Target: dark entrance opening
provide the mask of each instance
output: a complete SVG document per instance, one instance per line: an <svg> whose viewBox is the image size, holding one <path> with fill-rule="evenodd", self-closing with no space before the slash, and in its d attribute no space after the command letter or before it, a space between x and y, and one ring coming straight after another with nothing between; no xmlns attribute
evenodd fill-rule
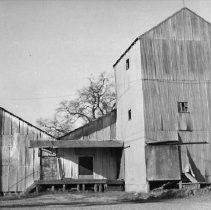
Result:
<svg viewBox="0 0 211 210"><path fill-rule="evenodd" d="M79 175L93 175L93 157L89 156L82 156L84 157L79 157Z"/></svg>

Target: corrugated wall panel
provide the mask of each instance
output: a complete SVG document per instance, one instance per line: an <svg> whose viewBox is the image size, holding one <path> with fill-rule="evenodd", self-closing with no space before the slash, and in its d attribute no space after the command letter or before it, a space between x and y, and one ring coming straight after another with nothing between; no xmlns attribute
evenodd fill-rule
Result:
<svg viewBox="0 0 211 210"><path fill-rule="evenodd" d="M181 176L180 175L180 168L179 155L178 146L170 146L166 145L154 146L148 146L150 145L146 146L146 155L147 175L147 180L149 181L162 180L180 180Z"/></svg>
<svg viewBox="0 0 211 210"><path fill-rule="evenodd" d="M5 110L1 109L0 121L2 126L0 133L1 133L0 138L0 173L1 177L0 186L0 192L18 192L23 191L32 184L34 180L39 178L39 172L40 159L38 156L38 149L33 149L28 147L29 140L35 140L41 138L40 131L25 122L19 118L10 113ZM43 137L50 139L50 137L43 133Z"/></svg>
<svg viewBox="0 0 211 210"><path fill-rule="evenodd" d="M181 143L202 143L188 146L181 146L182 166L182 172L185 172L185 165L190 164L191 159L196 174L199 180L211 180L210 159L211 161L210 148L209 144L202 144L204 141L210 143L211 131L211 70L211 25L195 14L187 9L183 9L147 33L141 36L140 39L142 73L144 101L145 134L147 143L149 142L170 141L174 139L178 136L177 140ZM188 102L188 113L178 113L177 102ZM155 161L156 164L163 165L160 163Z"/></svg>

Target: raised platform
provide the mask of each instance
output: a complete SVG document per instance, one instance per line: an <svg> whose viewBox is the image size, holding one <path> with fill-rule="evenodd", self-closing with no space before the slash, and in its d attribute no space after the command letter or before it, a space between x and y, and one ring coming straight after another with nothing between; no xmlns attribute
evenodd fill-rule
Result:
<svg viewBox="0 0 211 210"><path fill-rule="evenodd" d="M56 189L60 189L63 191L72 191L70 190L84 191L92 189L95 192L111 191L114 190L123 191L124 189L124 180L117 180L97 179L63 179L61 180L38 180L34 181L35 188L37 193L43 188L49 188L52 190L50 191L55 191Z"/></svg>

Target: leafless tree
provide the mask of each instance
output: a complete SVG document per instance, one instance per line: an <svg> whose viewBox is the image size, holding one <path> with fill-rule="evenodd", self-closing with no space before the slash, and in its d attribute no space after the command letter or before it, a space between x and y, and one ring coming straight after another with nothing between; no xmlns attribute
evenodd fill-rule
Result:
<svg viewBox="0 0 211 210"><path fill-rule="evenodd" d="M98 78L92 77L89 78L89 85L79 90L76 98L71 100L65 100L60 102L59 106L56 110L56 112L53 120L45 119L39 119L37 122L40 127L46 131L57 136L64 134L68 132L73 129L78 121L82 124L84 124L92 121L99 117L104 115L108 113L114 109L116 100L114 84L114 80L112 76L108 75L104 72L97 77Z"/></svg>
<svg viewBox="0 0 211 210"><path fill-rule="evenodd" d="M69 120L64 118L63 120L60 116L59 117L56 113L53 118L54 119L45 119L41 118L36 121L38 122L36 122L39 127L44 130L48 133L56 137L63 135L71 130L73 126L72 121L70 118Z"/></svg>

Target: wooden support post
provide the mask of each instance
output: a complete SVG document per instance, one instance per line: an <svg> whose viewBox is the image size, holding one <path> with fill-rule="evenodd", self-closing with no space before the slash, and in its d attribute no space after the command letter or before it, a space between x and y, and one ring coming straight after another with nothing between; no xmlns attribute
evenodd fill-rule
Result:
<svg viewBox="0 0 211 210"><path fill-rule="evenodd" d="M37 184L36 189L36 194L39 194L39 186Z"/></svg>
<svg viewBox="0 0 211 210"><path fill-rule="evenodd" d="M85 184L82 184L82 191L85 192Z"/></svg>
<svg viewBox="0 0 211 210"><path fill-rule="evenodd" d="M182 181L179 181L179 189L182 189Z"/></svg>
<svg viewBox="0 0 211 210"><path fill-rule="evenodd" d="M106 184L104 184L104 191L106 191L108 187L108 185Z"/></svg>
<svg viewBox="0 0 211 210"><path fill-rule="evenodd" d="M94 184L94 191L96 194L97 190L97 184Z"/></svg>
<svg viewBox="0 0 211 210"><path fill-rule="evenodd" d="M64 183L63 185L63 192L65 192L65 187L66 187Z"/></svg>
<svg viewBox="0 0 211 210"><path fill-rule="evenodd" d="M51 190L53 193L55 190L55 189L54 185L52 185Z"/></svg>
<svg viewBox="0 0 211 210"><path fill-rule="evenodd" d="M99 192L102 192L102 184L99 184Z"/></svg>
<svg viewBox="0 0 211 210"><path fill-rule="evenodd" d="M80 186L81 185L77 184L77 191L80 192Z"/></svg>

